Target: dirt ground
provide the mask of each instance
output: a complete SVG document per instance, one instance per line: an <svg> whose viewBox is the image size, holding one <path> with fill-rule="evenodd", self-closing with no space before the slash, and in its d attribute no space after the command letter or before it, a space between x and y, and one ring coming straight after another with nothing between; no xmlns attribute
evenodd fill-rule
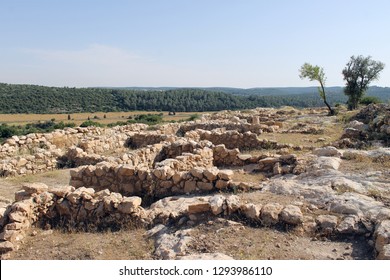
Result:
<svg viewBox="0 0 390 280"><path fill-rule="evenodd" d="M93 233L87 232L64 232L60 230L45 230L37 228L33 228L20 246L19 250L13 252L9 258L19 260L129 260L152 259L153 247L153 242L144 238L143 236L145 229L123 230L115 232L97 232Z"/></svg>
<svg viewBox="0 0 390 280"><path fill-rule="evenodd" d="M263 227L260 228L252 227L238 223L230 222L223 219L216 219L199 225L195 227L192 234L194 241L191 247L196 252L208 253L219 252L231 256L235 259L250 260L262 259L295 260L303 259L334 260L373 259L373 248L368 244L366 239L350 240L349 239L332 241L325 238L321 239L314 238L303 235L299 232L289 231L282 229L277 230Z"/></svg>

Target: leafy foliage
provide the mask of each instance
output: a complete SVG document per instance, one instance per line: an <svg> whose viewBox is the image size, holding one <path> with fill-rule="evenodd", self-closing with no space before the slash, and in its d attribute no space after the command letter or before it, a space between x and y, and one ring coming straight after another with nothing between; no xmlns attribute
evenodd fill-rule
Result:
<svg viewBox="0 0 390 280"><path fill-rule="evenodd" d="M348 100L347 104L349 109L356 109L359 102L367 90L371 81L379 79L379 73L383 70L385 65L379 61L372 60L371 56L365 57L361 56L352 56L344 69L342 73L346 82L346 86L344 90L344 94L348 96Z"/></svg>
<svg viewBox="0 0 390 280"><path fill-rule="evenodd" d="M249 109L257 107L278 107L283 106L306 107L316 107L323 106L323 101L314 95L315 89L311 88L279 88L257 89L228 89L224 88L202 89L192 89L188 88L180 89L155 90L147 89L130 89L94 88L71 88L47 87L32 85L13 85L0 83L0 113L41 113L45 114L87 112L132 111L136 110L149 111L201 112L206 111ZM347 99L340 88L326 88L328 94L327 101L331 103L344 103ZM390 88L383 88L371 87L368 92L380 97L385 101L390 99Z"/></svg>
<svg viewBox="0 0 390 280"><path fill-rule="evenodd" d="M66 123L62 122L56 123L53 121L45 121L47 122L42 122L32 123L24 125L13 125L1 124L0 127L0 142L14 135L25 135L31 133L45 133L53 131L56 129L63 129L66 127L75 127L75 123Z"/></svg>
<svg viewBox="0 0 390 280"><path fill-rule="evenodd" d="M300 78L302 79L307 78L311 81L317 81L320 83L320 87L318 87L318 91L320 96L329 110L329 115L334 115L334 111L328 103L326 98L325 87L325 83L326 79L325 74L323 68L316 65L314 66L308 63L304 63L300 69Z"/></svg>
<svg viewBox="0 0 390 280"><path fill-rule="evenodd" d="M375 104L381 103L382 101L378 98L374 96L365 96L363 97L362 97L359 103L364 105Z"/></svg>
<svg viewBox="0 0 390 280"><path fill-rule="evenodd" d="M87 120L80 124L80 127L87 127L92 126L99 127L103 127L104 125L100 123L90 120Z"/></svg>

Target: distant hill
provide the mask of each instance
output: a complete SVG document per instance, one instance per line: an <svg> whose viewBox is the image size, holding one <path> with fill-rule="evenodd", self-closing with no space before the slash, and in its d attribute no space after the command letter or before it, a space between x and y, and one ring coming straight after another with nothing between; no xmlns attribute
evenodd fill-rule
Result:
<svg viewBox="0 0 390 280"><path fill-rule="evenodd" d="M0 83L0 113L63 113L109 111L133 111L131 110L194 112L228 110L246 109L258 107L278 107L283 106L306 107L315 107L324 106L315 87L303 88L260 88L246 89L217 87L213 88L178 88L170 87L156 88L144 87L112 88L85 88L51 87L32 85L16 85ZM346 98L341 87L329 87L327 91L329 104L346 103ZM390 100L390 88L371 87L368 94L379 97L386 102Z"/></svg>
<svg viewBox="0 0 390 280"><path fill-rule="evenodd" d="M268 87L250 88L246 89L242 88L222 87L190 87L193 89L197 89L209 91L214 92L222 92L231 94L248 96L252 95L267 96L282 96L291 95L314 94L318 94L317 87L313 86L314 87ZM385 101L390 99L390 87L383 87L371 86L367 92L367 95L372 96L376 96L380 98ZM111 88L113 89L140 90L147 91L152 90L161 91L183 89L179 87L121 87L119 88ZM326 91L329 95L334 94L339 95L343 95L343 87L335 86L337 87L326 87Z"/></svg>

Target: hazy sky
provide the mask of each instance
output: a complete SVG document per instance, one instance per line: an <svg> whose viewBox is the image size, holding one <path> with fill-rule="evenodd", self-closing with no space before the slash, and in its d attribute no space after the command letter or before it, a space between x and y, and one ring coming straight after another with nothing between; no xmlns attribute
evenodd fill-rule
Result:
<svg viewBox="0 0 390 280"><path fill-rule="evenodd" d="M298 70L305 61L324 67L328 86L344 85L341 72L351 55L369 55L387 65L376 85L390 86L390 1L332 0L321 1L307 0L112 0L0 0L0 82L11 83L23 83L58 86L217 86L238 87L313 86L317 84L298 78Z"/></svg>

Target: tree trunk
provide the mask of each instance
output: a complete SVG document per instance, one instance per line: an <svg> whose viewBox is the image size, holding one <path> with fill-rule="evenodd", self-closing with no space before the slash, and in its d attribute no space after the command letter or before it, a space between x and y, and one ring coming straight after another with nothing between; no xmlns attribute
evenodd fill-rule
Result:
<svg viewBox="0 0 390 280"><path fill-rule="evenodd" d="M326 100L326 98L324 98L324 102L328 108L329 112L330 117L331 116L335 115L335 112L333 108L331 108L331 107Z"/></svg>
<svg viewBox="0 0 390 280"><path fill-rule="evenodd" d="M324 86L322 82L320 81L321 88L323 93L323 100L326 105L327 106L329 111L329 115L331 116L335 115L335 113L334 109L332 109L328 102L327 103L326 96Z"/></svg>

